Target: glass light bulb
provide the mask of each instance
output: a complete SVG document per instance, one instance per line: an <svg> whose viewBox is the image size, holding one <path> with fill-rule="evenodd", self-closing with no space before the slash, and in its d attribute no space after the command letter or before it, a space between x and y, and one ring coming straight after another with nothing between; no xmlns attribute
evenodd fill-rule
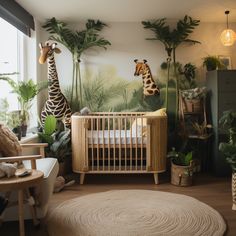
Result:
<svg viewBox="0 0 236 236"><path fill-rule="evenodd" d="M229 46L233 45L235 40L236 40L236 34L233 30L229 29L225 29L227 30L224 30L221 34L220 38L223 45L225 46Z"/></svg>

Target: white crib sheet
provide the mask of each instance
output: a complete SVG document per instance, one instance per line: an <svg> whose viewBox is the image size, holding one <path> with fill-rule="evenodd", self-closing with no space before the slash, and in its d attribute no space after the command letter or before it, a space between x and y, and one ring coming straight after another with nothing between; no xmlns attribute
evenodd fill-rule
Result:
<svg viewBox="0 0 236 236"><path fill-rule="evenodd" d="M132 132L132 138L131 135L131 131L129 130L109 130L111 131L106 130L102 131L103 130L96 131L98 130L94 131L87 131L88 143L91 144L108 144L110 139L110 144L130 144L132 139L132 144L146 144L147 140L147 138L143 136L136 136L134 132Z"/></svg>

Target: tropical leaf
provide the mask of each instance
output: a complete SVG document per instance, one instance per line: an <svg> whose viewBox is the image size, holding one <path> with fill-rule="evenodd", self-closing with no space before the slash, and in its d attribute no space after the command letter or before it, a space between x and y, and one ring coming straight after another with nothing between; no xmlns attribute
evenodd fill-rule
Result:
<svg viewBox="0 0 236 236"><path fill-rule="evenodd" d="M57 121L55 117L52 115L50 115L46 117L44 125L44 134L49 135L49 136L53 134L54 131L55 133Z"/></svg>

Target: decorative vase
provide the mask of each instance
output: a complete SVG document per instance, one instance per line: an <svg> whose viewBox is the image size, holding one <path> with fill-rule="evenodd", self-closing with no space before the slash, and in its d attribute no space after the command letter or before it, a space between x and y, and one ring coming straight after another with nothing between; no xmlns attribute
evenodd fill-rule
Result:
<svg viewBox="0 0 236 236"><path fill-rule="evenodd" d="M232 210L236 210L236 173L235 171L232 175L232 199L233 203Z"/></svg>
<svg viewBox="0 0 236 236"><path fill-rule="evenodd" d="M190 186L192 185L193 171L193 162L191 162L189 166L185 166L177 165L172 162L171 163L171 184L178 186Z"/></svg>

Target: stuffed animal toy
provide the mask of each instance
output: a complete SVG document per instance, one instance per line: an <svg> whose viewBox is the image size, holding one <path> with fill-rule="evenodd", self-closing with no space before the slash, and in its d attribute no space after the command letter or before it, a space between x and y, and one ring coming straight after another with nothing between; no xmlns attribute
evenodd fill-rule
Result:
<svg viewBox="0 0 236 236"><path fill-rule="evenodd" d="M0 178L5 177L3 176L7 176L9 178L12 176L14 176L17 169L17 163L11 164L12 163L8 163L2 162L4 163L0 163Z"/></svg>
<svg viewBox="0 0 236 236"><path fill-rule="evenodd" d="M85 107L81 109L80 112L81 115L87 115L92 112L91 111L88 107L87 107Z"/></svg>
<svg viewBox="0 0 236 236"><path fill-rule="evenodd" d="M55 183L54 184L54 193L58 193L59 192L65 187L67 187L73 185L75 182L75 180L70 181L67 183L65 183L65 181L64 177L60 176L59 175L56 179Z"/></svg>

